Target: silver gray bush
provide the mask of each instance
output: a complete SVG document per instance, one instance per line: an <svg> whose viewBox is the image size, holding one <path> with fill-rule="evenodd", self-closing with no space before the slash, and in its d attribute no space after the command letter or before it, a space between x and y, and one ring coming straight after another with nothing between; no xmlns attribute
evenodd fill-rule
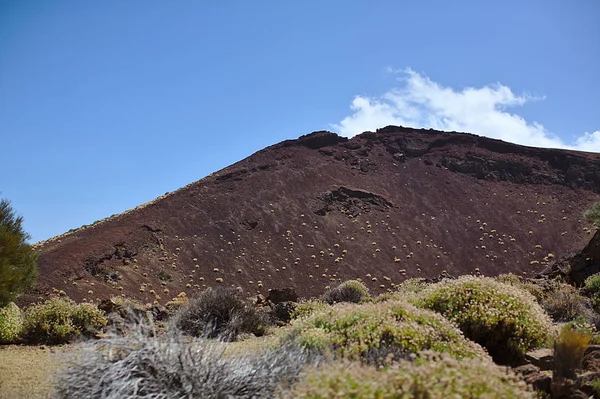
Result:
<svg viewBox="0 0 600 399"><path fill-rule="evenodd" d="M150 398L154 399L181 398L225 399L242 398L255 399L272 398L295 383L303 366L308 363L317 364L318 358L292 345L284 345L276 350L261 352L248 352L241 355L224 355L225 344L212 340L187 338L176 332L160 338L147 333L147 329L139 328L124 336L116 336L84 344L81 351L57 374L54 398Z"/></svg>

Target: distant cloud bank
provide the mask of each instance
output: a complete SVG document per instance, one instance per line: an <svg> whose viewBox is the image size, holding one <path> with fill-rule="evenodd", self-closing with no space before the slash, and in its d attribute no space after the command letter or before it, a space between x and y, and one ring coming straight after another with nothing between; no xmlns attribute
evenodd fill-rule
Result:
<svg viewBox="0 0 600 399"><path fill-rule="evenodd" d="M398 70L388 69L390 73L398 74L400 85L377 98L356 96L351 105L351 114L331 127L343 136L352 137L365 131L371 131L389 125L399 125L417 128L432 128L438 130L468 132L519 144L538 147L573 149L585 151L600 152L600 130L590 133L584 133L571 144L566 143L559 137L551 133L540 123L527 121L520 116L507 110L532 101L543 100L543 98L514 94L510 88L500 84L490 85L478 88L466 88L461 90L445 87L410 69Z"/></svg>

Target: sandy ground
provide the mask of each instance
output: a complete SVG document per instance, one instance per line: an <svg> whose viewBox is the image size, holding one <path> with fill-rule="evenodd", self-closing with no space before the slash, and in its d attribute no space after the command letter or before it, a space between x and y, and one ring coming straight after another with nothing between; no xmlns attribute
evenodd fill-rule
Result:
<svg viewBox="0 0 600 399"><path fill-rule="evenodd" d="M48 398L52 391L52 380L54 371L60 366L62 357L73 351L76 347L67 345L51 347L43 346L25 346L9 345L0 347L0 399L35 398Z"/></svg>

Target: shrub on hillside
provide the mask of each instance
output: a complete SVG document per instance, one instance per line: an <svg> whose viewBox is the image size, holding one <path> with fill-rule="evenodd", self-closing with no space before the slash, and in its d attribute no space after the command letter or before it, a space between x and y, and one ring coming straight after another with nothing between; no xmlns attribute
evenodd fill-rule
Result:
<svg viewBox="0 0 600 399"><path fill-rule="evenodd" d="M225 344L213 341L186 339L175 333L160 337L147 337L144 333L146 326L139 331L133 328L131 333L125 336L115 336L86 344L81 353L75 356L58 375L54 397L63 399L88 398L193 398L216 399L228 398L251 399L265 399L275 397L280 388L296 382L304 364L317 364L317 359L308 358L307 354L290 345L265 351L248 350L242 353L225 354Z"/></svg>
<svg viewBox="0 0 600 399"><path fill-rule="evenodd" d="M184 333L195 337L216 338L225 341L234 341L242 333L250 333L256 335L263 335L268 321L266 314L259 312L240 298L237 290L233 288L209 288L201 293L199 297L189 301L188 305L179 310L174 316L174 325Z"/></svg>
<svg viewBox="0 0 600 399"><path fill-rule="evenodd" d="M295 309L291 315L292 320L306 318L316 313L330 308L330 305L320 300L314 299L308 300L301 300L297 305Z"/></svg>
<svg viewBox="0 0 600 399"><path fill-rule="evenodd" d="M99 329L105 326L107 322L103 312L91 304L77 304L68 299L62 298L55 298L49 300L42 304L31 305L25 312L24 321L23 338L30 343L36 343L57 344L70 342L83 334Z"/></svg>
<svg viewBox="0 0 600 399"><path fill-rule="evenodd" d="M408 354L427 349L448 353L460 357L487 357L485 351L478 345L466 339L454 325L435 312L417 308L404 301L388 301L379 303L355 304L339 304L320 311L305 319L298 320L284 339L293 341L308 350L326 353L331 352L337 357L377 361L373 357L374 351L382 358L389 354Z"/></svg>
<svg viewBox="0 0 600 399"><path fill-rule="evenodd" d="M597 273L590 276L585 280L584 287L584 291L591 299L596 309L600 309L600 273Z"/></svg>
<svg viewBox="0 0 600 399"><path fill-rule="evenodd" d="M594 203L591 208L584 213L585 218L596 227L600 229L600 201L595 203Z"/></svg>
<svg viewBox="0 0 600 399"><path fill-rule="evenodd" d="M455 280L446 280L432 285L421 293L417 305L437 312L458 325L466 337L482 345L498 363L510 363L521 358L528 349L546 345L553 326L550 318L530 293L513 286L501 283L491 278L465 276Z"/></svg>
<svg viewBox="0 0 600 399"><path fill-rule="evenodd" d="M429 284L424 279L420 278L410 278L397 285L395 290L382 293L377 296L373 298L373 302L377 303L392 300L405 300L412 302L417 298L419 293L425 289Z"/></svg>
<svg viewBox="0 0 600 399"><path fill-rule="evenodd" d="M501 274L493 278L502 283L508 284L524 290L530 293L539 301L544 297L545 293L543 288L531 281L520 276L511 273Z"/></svg>
<svg viewBox="0 0 600 399"><path fill-rule="evenodd" d="M357 363L336 363L319 368L314 368L308 371L304 379L300 382L288 393L287 398L310 399L328 398L335 399L373 398L382 399L411 398L429 398L433 399L452 398L482 398L493 399L516 398L537 398L528 388L525 383L505 368L497 366L490 362L483 362L479 359L457 359L445 354L426 353L414 362L403 361L397 367L381 369Z"/></svg>
<svg viewBox="0 0 600 399"><path fill-rule="evenodd" d="M362 282L355 280L349 280L342 283L336 287L328 290L323 296L322 300L329 304L344 302L353 303L359 303L369 295L367 287Z"/></svg>
<svg viewBox="0 0 600 399"><path fill-rule="evenodd" d="M553 286L552 289L548 291L540 302L542 306L555 322L568 322L576 320L584 320L588 323L594 325L600 324L600 318L596 312L594 312L591 300L581 295L578 289L569 284L561 283L556 282Z"/></svg>
<svg viewBox="0 0 600 399"><path fill-rule="evenodd" d="M23 316L21 311L17 305L12 302L0 309L0 344L9 344L17 342L22 331L23 327Z"/></svg>
<svg viewBox="0 0 600 399"><path fill-rule="evenodd" d="M37 254L26 241L31 237L22 229L23 217L17 217L8 201L2 198L0 201L0 307L3 307L16 298L19 294L33 285L37 276Z"/></svg>

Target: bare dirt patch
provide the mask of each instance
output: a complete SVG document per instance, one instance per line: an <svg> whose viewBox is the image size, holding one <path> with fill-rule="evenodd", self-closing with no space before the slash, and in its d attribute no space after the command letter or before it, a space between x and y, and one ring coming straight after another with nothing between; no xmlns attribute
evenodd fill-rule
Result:
<svg viewBox="0 0 600 399"><path fill-rule="evenodd" d="M0 347L0 398L6 399L29 398L48 398L54 388L52 383L54 373L62 364L61 360L68 354L73 352L77 348L73 345L66 345L53 347L43 346L25 346L9 345Z"/></svg>

